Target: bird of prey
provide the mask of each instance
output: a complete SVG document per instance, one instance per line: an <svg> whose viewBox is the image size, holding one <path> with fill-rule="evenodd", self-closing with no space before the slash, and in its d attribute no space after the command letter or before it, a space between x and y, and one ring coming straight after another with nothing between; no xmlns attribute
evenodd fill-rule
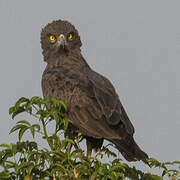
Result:
<svg viewBox="0 0 180 180"><path fill-rule="evenodd" d="M127 115L120 101L119 97L110 81L105 77L92 70L83 57L81 53L81 45L82 45L78 31L70 22L62 20L57 20L46 25L41 32L41 44L43 52L44 61L46 61L47 65L42 77L42 85L43 95L45 98L52 97L64 101L68 106L68 118L72 120L72 124L67 131L69 135L73 138L75 132L80 132L86 137L87 145L87 153L89 157L93 149L101 148L104 139L112 142L124 157L127 161L134 161L141 160L147 163L148 155L142 151L136 143L133 137L134 132L134 128Z"/></svg>

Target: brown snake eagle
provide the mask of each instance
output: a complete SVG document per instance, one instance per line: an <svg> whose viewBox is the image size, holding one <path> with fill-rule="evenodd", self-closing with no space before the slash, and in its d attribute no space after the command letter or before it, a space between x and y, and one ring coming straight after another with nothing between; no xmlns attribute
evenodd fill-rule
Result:
<svg viewBox="0 0 180 180"><path fill-rule="evenodd" d="M67 130L69 137L73 138L74 132L81 132L86 137L87 143L87 153L89 157L91 155L92 149L96 149L101 147L104 139L105 139L113 143L122 154L126 160L131 161L141 160L146 162L148 158L147 154L141 150L134 140L133 136L134 132L134 128L127 115L113 86L109 80L103 76L92 70L83 57L81 53L81 45L82 45L78 31L75 28L69 21L58 20L48 24L42 29L41 36L41 44L43 51L44 61L46 61L47 65L42 77L42 87L44 98L53 97L66 102L68 106L68 118L72 120L73 124Z"/></svg>

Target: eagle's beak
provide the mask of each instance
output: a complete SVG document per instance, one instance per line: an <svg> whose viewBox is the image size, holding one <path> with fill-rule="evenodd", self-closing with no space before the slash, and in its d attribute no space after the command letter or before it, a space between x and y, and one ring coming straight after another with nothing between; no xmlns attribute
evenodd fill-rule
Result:
<svg viewBox="0 0 180 180"><path fill-rule="evenodd" d="M64 35L62 34L61 33L57 40L57 43L60 48L62 47L63 49L67 43Z"/></svg>

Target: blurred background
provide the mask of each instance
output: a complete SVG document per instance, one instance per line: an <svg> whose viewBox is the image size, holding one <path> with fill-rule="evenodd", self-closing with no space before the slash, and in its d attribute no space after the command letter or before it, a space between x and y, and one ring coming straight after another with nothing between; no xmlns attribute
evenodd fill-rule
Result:
<svg viewBox="0 0 180 180"><path fill-rule="evenodd" d="M180 85L179 81L180 73L179 69L180 65L180 25L179 21L180 13L180 1L176 0L155 0L147 1L141 0L117 1L99 0L85 1L81 0L75 1L69 0L65 1L53 0L55 1L41 0L24 1L22 0L0 0L0 83L0 111L1 115L0 138L0 143L8 143L17 141L15 134L8 135L10 130L15 123L8 114L8 109L21 97L42 96L41 85L41 77L46 64L43 60L40 44L40 33L42 28L48 23L54 20L60 19L67 20L73 23L80 33L82 42L82 54L92 68L96 71L106 76L113 83L128 114L135 128L135 138L137 142L144 151L148 153L150 157L154 157L161 161L167 161L180 160L180 146L179 142L180 134ZM142 168L147 168L141 163L132 163Z"/></svg>

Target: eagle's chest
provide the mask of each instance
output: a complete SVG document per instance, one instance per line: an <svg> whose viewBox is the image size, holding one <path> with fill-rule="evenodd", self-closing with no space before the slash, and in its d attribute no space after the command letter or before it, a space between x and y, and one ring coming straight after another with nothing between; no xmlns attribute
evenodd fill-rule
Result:
<svg viewBox="0 0 180 180"><path fill-rule="evenodd" d="M84 76L78 71L75 72L75 71L64 69L55 69L47 71L46 70L43 74L42 81L42 86L43 94L45 98L50 97L54 97L57 99L63 100L65 102L69 105L71 104L71 100L74 99L76 95L81 93L83 90L83 86L85 86L85 84L82 78Z"/></svg>

